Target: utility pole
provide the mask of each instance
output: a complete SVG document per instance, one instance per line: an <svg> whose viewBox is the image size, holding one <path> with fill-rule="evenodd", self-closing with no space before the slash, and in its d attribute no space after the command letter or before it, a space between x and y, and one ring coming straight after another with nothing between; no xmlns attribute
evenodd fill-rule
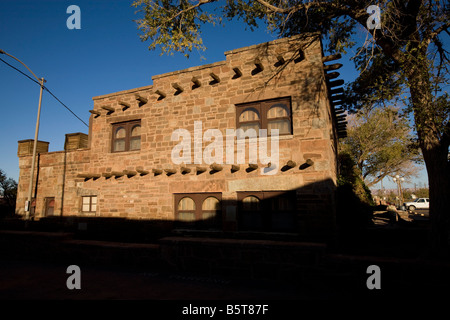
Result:
<svg viewBox="0 0 450 320"><path fill-rule="evenodd" d="M11 55L0 49L0 54L4 54L14 59L20 63L36 78L40 85L40 91L38 109L36 124L34 141L32 158L31 167L30 179L28 193L28 198L25 204L25 211L26 213L25 218L27 221L30 217L30 214L32 197L33 183L35 164L37 147L40 117L42 99L42 95L44 87L44 83L46 82L44 78L39 78L32 72L30 68L17 58Z"/></svg>
<svg viewBox="0 0 450 320"><path fill-rule="evenodd" d="M30 217L31 206L32 200L32 195L34 175L35 164L37 147L39 128L42 97L43 90L45 81L44 78L39 78L41 88L40 89L40 93L39 100L37 117L35 131L33 150L31 166L30 183L29 181L28 197L27 202L25 206L26 210L26 219L28 220Z"/></svg>

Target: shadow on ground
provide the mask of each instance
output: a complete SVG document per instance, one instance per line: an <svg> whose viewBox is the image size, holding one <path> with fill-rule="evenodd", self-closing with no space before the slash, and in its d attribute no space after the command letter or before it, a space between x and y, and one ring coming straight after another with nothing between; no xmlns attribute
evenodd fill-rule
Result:
<svg viewBox="0 0 450 320"><path fill-rule="evenodd" d="M424 220L404 219L405 215L379 210L374 213L369 224L357 227L339 229L335 237L324 241L298 239L291 235L246 233L227 237L221 233L203 231L199 232L162 229L150 224L137 227L132 221L128 226L117 221L90 229L98 232L87 233L83 224L47 220L25 226L23 221L16 220L3 223L0 233L0 299L124 299L169 300L242 300L337 299L398 298L426 292L428 296L445 291L450 279L448 273L450 262L434 260L427 256L428 222ZM82 290L67 290L66 281L69 275L65 271L69 265L78 265L82 273ZM367 286L367 268L371 265L378 265L381 271L381 290L369 290ZM159 232L147 233L154 228ZM134 233L127 238L131 229Z"/></svg>

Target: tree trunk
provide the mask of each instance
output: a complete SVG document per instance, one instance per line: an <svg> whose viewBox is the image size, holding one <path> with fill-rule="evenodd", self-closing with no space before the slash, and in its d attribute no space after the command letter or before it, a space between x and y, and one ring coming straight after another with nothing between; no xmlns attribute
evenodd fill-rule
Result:
<svg viewBox="0 0 450 320"><path fill-rule="evenodd" d="M429 212L430 214L431 248L433 254L442 257L448 257L450 252L450 203L449 199L450 191L450 178L448 160L448 147L444 149L442 146L436 146L423 151L424 158L427 170L429 182L430 206Z"/></svg>
<svg viewBox="0 0 450 320"><path fill-rule="evenodd" d="M441 130L434 121L435 114L432 105L432 93L430 83L430 77L425 59L418 59L423 63L410 64L407 74L414 114L415 124L428 175L430 200L430 207L429 211L430 219L430 238L431 252L434 256L445 257L450 256L450 188L450 170L448 158L448 142L441 138L445 136Z"/></svg>

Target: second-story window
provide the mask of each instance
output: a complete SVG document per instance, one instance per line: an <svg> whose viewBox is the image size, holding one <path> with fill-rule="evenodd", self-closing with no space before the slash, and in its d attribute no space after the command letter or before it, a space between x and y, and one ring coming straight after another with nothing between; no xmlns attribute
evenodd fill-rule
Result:
<svg viewBox="0 0 450 320"><path fill-rule="evenodd" d="M237 114L237 128L241 128L245 131L249 129L254 129L258 135L258 129L267 129L267 134L270 135L272 129L279 129L279 135L287 135L292 134L292 125L291 106L289 98L282 98L278 99L250 103L238 105L236 108Z"/></svg>
<svg viewBox="0 0 450 320"><path fill-rule="evenodd" d="M140 120L131 121L113 124L112 129L112 152L120 152L127 151L140 150L141 134L141 124Z"/></svg>

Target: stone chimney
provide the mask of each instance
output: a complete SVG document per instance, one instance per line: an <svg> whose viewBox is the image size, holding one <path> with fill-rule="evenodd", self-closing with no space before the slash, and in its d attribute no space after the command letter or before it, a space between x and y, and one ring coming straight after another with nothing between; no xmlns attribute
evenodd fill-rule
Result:
<svg viewBox="0 0 450 320"><path fill-rule="evenodd" d="M77 132L79 133L76 133L66 134L64 149L65 151L80 149L84 149L88 148L88 135L83 133Z"/></svg>
<svg viewBox="0 0 450 320"><path fill-rule="evenodd" d="M18 157L32 155L33 153L34 139L28 139L26 140L22 140L18 141ZM37 140L37 148L36 150L37 154L40 153L47 153L48 151L49 142L41 141Z"/></svg>

